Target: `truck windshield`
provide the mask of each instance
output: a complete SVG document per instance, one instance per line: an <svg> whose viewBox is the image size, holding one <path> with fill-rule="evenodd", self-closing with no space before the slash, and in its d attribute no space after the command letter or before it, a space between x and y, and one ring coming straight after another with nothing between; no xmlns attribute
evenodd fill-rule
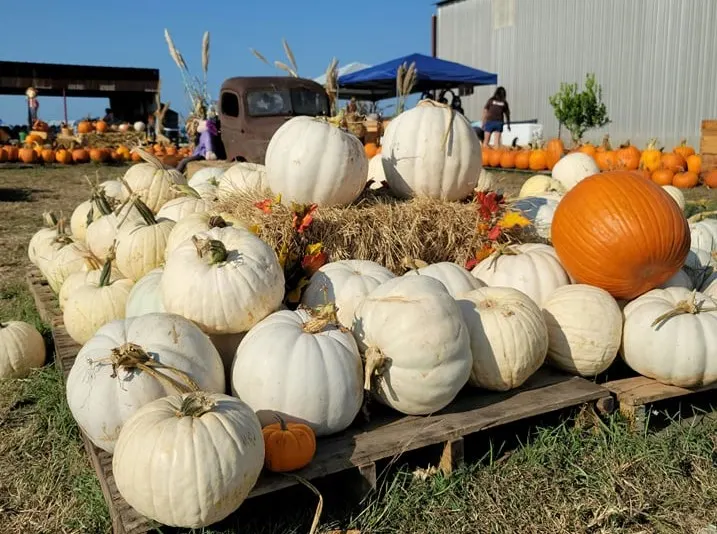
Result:
<svg viewBox="0 0 717 534"><path fill-rule="evenodd" d="M248 114L253 117L303 115L315 116L328 114L328 100L326 95L305 89L296 88L292 89L276 90L269 89L251 91L247 93Z"/></svg>

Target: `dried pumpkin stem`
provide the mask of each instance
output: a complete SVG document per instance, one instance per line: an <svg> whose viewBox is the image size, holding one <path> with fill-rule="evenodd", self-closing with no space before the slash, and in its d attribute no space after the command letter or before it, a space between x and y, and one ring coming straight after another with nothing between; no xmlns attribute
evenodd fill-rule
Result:
<svg viewBox="0 0 717 534"><path fill-rule="evenodd" d="M208 259L210 264L217 264L226 261L228 254L226 248L223 243L219 240L203 238L196 235L192 237L192 241L200 257Z"/></svg>
<svg viewBox="0 0 717 534"><path fill-rule="evenodd" d="M217 405L216 401L210 397L207 393L200 391L187 393L183 398L182 403L177 413L177 417L191 417L198 418L212 411Z"/></svg>
<svg viewBox="0 0 717 534"><path fill-rule="evenodd" d="M53 228L57 227L58 223L58 220L54 213L50 211L43 213L43 219L45 226L49 228Z"/></svg>
<svg viewBox="0 0 717 534"><path fill-rule="evenodd" d="M384 370L387 359L378 347L369 347L366 352L364 357L365 361L364 372L365 375L364 390L371 391L371 380L374 375L380 376Z"/></svg>
<svg viewBox="0 0 717 534"><path fill-rule="evenodd" d="M133 206L136 208L140 215L147 225L156 225L157 221L154 215L147 205L137 196L133 201Z"/></svg>
<svg viewBox="0 0 717 534"><path fill-rule="evenodd" d="M109 285L111 280L112 268L112 262L115 258L116 239L109 248L108 253L107 251L106 259L101 271L99 283L99 287L105 287Z"/></svg>
<svg viewBox="0 0 717 534"><path fill-rule="evenodd" d="M338 325L337 310L335 303L331 302L315 307L317 308L309 308L308 311L310 318L308 321L304 322L302 328L305 333L316 334L322 331L329 325Z"/></svg>
<svg viewBox="0 0 717 534"><path fill-rule="evenodd" d="M224 218L219 215L215 215L217 216L211 216L208 221L208 224L209 228L224 228L228 226L227 223Z"/></svg>
<svg viewBox="0 0 717 534"><path fill-rule="evenodd" d="M702 307L705 301L697 302L696 299L697 290L693 290L688 298L677 303L673 309L659 316L651 325L652 327L659 326L670 319L685 314L693 314L693 315L704 312L717 311L717 306L707 307Z"/></svg>
<svg viewBox="0 0 717 534"><path fill-rule="evenodd" d="M282 416L279 413L275 412L273 414L280 426L280 430L283 431L287 431L288 429L286 422Z"/></svg>

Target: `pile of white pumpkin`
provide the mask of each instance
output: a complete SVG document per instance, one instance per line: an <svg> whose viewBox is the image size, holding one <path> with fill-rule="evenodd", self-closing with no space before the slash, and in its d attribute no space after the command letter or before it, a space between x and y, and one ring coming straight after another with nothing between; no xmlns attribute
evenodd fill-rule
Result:
<svg viewBox="0 0 717 534"><path fill-rule="evenodd" d="M620 347L627 362L639 372L678 385L697 385L717 380L717 356L704 348L717 346L717 311L677 316L657 331L650 322L689 296L694 281L685 273L672 279L669 290L656 289L622 307L604 290L572 283L551 246L542 243L513 246L482 261L470 272L452 262L428 265L398 276L370 260L344 260L326 264L311 278L298 311L283 309L285 279L274 250L229 214L214 211L214 201L239 190L265 187L282 195L282 202L317 203L321 206L352 203L366 185L369 164L358 139L319 120L297 117L284 124L272 138L264 166L238 163L223 172L206 168L188 180L149 157L128 169L123 182L105 182L72 215L70 231L61 223L39 231L30 241L29 254L58 295L67 331L82 346L67 381L67 399L75 420L95 445L113 454L114 477L121 495L139 512L169 526L202 527L223 519L242 503L258 479L264 456L261 425L273 422L274 414L308 424L319 437L342 432L358 416L366 388L381 402L404 414L420 415L442 410L467 386L503 392L520 386L546 362L577 375L594 376L610 366ZM480 143L465 119L436 104L423 104L393 119L385 135L380 169L391 190L402 196L424 195L447 200L460 200L475 188L481 168ZM717 250L717 231L706 222L692 230L696 262L709 262L703 252ZM679 347L686 365L673 366L675 347ZM714 278L701 290L717 298ZM182 480L182 491L175 491L175 480ZM559 181L560 162L553 172ZM698 292L698 301L711 298Z"/></svg>

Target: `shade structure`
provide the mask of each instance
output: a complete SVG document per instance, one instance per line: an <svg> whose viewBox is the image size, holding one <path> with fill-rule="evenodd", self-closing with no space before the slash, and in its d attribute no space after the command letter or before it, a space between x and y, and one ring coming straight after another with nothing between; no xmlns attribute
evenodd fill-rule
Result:
<svg viewBox="0 0 717 534"><path fill-rule="evenodd" d="M372 66L358 62L352 62L338 68L338 75L339 77L343 75L348 74L362 70ZM326 82L326 74L322 74L322 75L315 78L314 77L314 81L322 85Z"/></svg>
<svg viewBox="0 0 717 534"><path fill-rule="evenodd" d="M339 98L348 98L353 96L359 99L373 101L396 97L396 77L398 69L404 62L408 65L415 62L419 78L411 93L416 93L440 89L450 89L463 86L497 85L497 75L457 63L421 54L415 53L338 77L339 93Z"/></svg>

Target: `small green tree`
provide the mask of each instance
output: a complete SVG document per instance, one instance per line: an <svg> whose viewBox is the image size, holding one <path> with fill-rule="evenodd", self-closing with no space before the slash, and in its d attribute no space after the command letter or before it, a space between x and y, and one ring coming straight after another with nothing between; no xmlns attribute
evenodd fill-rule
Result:
<svg viewBox="0 0 717 534"><path fill-rule="evenodd" d="M586 78L584 91L578 92L578 83L561 83L559 92L549 98L550 103L554 110L555 116L559 123L560 127L564 126L570 131L573 144L579 144L585 132L591 129L602 127L610 123L605 105L602 100L602 88L596 81L594 73L588 73Z"/></svg>

